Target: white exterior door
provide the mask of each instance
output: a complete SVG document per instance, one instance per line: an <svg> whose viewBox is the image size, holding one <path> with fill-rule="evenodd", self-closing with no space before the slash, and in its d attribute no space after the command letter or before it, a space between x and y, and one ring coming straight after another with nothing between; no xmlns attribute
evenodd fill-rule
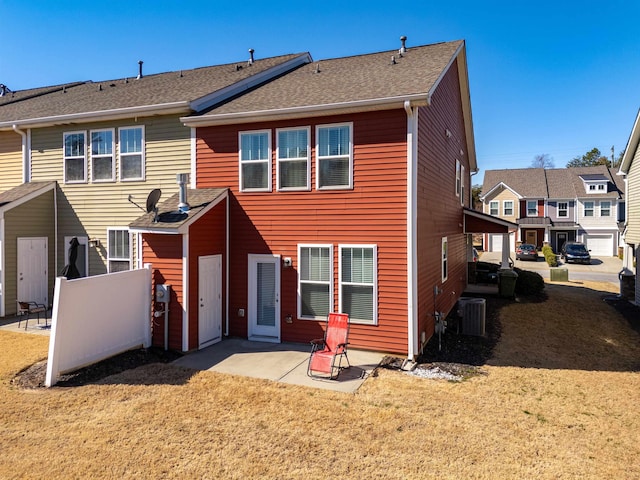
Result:
<svg viewBox="0 0 640 480"><path fill-rule="evenodd" d="M203 348L220 341L222 337L222 255L200 256L198 260L199 270L199 280L198 289L199 295L198 324L199 348Z"/></svg>
<svg viewBox="0 0 640 480"><path fill-rule="evenodd" d="M47 290L48 282L47 262L48 254L47 256L48 239L45 237L35 237L31 238L18 238L18 251L17 266L18 270L17 287L17 296L19 301L31 301L48 306L48 294Z"/></svg>
<svg viewBox="0 0 640 480"><path fill-rule="evenodd" d="M607 234L609 235L585 235L585 242L587 249L591 250L591 256L613 256L613 235Z"/></svg>
<svg viewBox="0 0 640 480"><path fill-rule="evenodd" d="M280 256L268 255L249 255L248 274L248 325L249 339L261 341L280 342L280 305L279 301L280 291Z"/></svg>
<svg viewBox="0 0 640 480"><path fill-rule="evenodd" d="M495 252L501 252L502 250L502 234L491 234L490 237L490 251Z"/></svg>

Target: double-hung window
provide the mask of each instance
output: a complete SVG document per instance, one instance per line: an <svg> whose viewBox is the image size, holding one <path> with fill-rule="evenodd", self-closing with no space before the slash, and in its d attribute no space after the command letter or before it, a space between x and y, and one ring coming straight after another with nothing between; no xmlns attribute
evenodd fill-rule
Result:
<svg viewBox="0 0 640 480"><path fill-rule="evenodd" d="M568 218L568 202L558 202L557 207L557 214L558 218Z"/></svg>
<svg viewBox="0 0 640 480"><path fill-rule="evenodd" d="M530 217L537 217L538 215L538 202L535 200L529 200L526 202L527 210L527 216Z"/></svg>
<svg viewBox="0 0 640 480"><path fill-rule="evenodd" d="M609 201L601 201L600 204L600 216L603 217L607 217L611 216L611 202Z"/></svg>
<svg viewBox="0 0 640 480"><path fill-rule="evenodd" d="M594 215L594 202L592 201L585 201L584 204L584 217L593 217Z"/></svg>
<svg viewBox="0 0 640 480"><path fill-rule="evenodd" d="M282 129L277 130L277 185L278 190L310 190L310 148L309 144L310 134L310 130L307 126L306 128Z"/></svg>
<svg viewBox="0 0 640 480"><path fill-rule="evenodd" d="M112 229L108 229L108 250L107 252L108 268L109 273L130 270L131 268L131 250L130 246L131 242L131 237L128 229L122 229L114 228Z"/></svg>
<svg viewBox="0 0 640 480"><path fill-rule="evenodd" d="M317 143L316 152L317 159L316 172L316 189L323 189L352 188L353 184L353 162L352 139L352 123L342 124L318 126L316 132Z"/></svg>
<svg viewBox="0 0 640 480"><path fill-rule="evenodd" d="M107 129L105 130L94 130L90 132L90 145L92 172L92 182L106 182L115 180L114 143L114 129Z"/></svg>
<svg viewBox="0 0 640 480"><path fill-rule="evenodd" d="M491 201L489 204L489 214L492 215L496 216L499 215L499 201Z"/></svg>
<svg viewBox="0 0 640 480"><path fill-rule="evenodd" d="M463 207L465 204L465 167L461 165L460 172L460 202Z"/></svg>
<svg viewBox="0 0 640 480"><path fill-rule="evenodd" d="M456 177L455 192L456 196L459 196L461 192L461 165L459 160L456 160L456 173L455 171Z"/></svg>
<svg viewBox="0 0 640 480"><path fill-rule="evenodd" d="M298 302L298 317L309 319L325 319L333 306L333 299L332 295L333 289L333 257L331 245L299 245L298 252L299 269Z"/></svg>
<svg viewBox="0 0 640 480"><path fill-rule="evenodd" d="M513 200L504 200L503 205L503 215L506 216L513 216L513 209L514 205Z"/></svg>
<svg viewBox="0 0 640 480"><path fill-rule="evenodd" d="M240 150L239 154L240 164L240 190L245 192L250 191L271 191L271 143L269 130L260 131L240 132L239 137Z"/></svg>
<svg viewBox="0 0 640 480"><path fill-rule="evenodd" d="M340 245L339 269L340 291L340 312L349 314L350 320L357 323L377 324L377 247L373 245Z"/></svg>
<svg viewBox="0 0 640 480"><path fill-rule="evenodd" d="M72 132L64 133L63 137L64 149L64 183L84 183L87 181L86 132Z"/></svg>
<svg viewBox="0 0 640 480"><path fill-rule="evenodd" d="M441 246L441 279L443 283L448 279L448 241L447 237L442 237Z"/></svg>
<svg viewBox="0 0 640 480"><path fill-rule="evenodd" d="M125 181L129 181L144 180L145 165L144 160L144 131L143 127L127 127L119 129L119 143L120 165L120 180Z"/></svg>

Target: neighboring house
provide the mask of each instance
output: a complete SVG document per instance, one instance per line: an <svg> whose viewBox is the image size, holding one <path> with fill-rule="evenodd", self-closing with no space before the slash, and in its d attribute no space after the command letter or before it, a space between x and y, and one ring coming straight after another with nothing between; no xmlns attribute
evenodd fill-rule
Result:
<svg viewBox="0 0 640 480"><path fill-rule="evenodd" d="M531 243L541 248L545 242L549 244L558 253L566 241L583 241L595 256L615 256L621 243L619 226L624 209L624 187L618 176L605 166L561 169L544 169L540 168L489 170L485 172L482 200L484 212L518 223L519 228L511 248L520 243ZM505 208L510 207L513 200L519 203L515 211L518 218L505 217ZM485 245L489 251L499 250L491 237L487 235Z"/></svg>
<svg viewBox="0 0 640 480"><path fill-rule="evenodd" d="M204 205L177 216L176 198L160 204L161 218L154 224L148 214L130 225L143 239L142 263L152 262L156 282L168 282L181 293L169 304L169 346L189 351L215 342L224 334L269 342L305 342L322 335L322 325L331 310L350 314L350 347L395 352L414 358L434 333L435 320L448 314L467 285L467 264L472 251L471 232L507 232L508 224L469 209L471 171L477 171L464 42L459 41L322 61L301 67L204 114L182 117L186 125L196 129L195 189L187 190L188 203ZM160 343L163 329L159 326L153 342ZM216 271L213 281L201 271ZM177 217L173 226L168 221L173 213Z"/></svg>
<svg viewBox="0 0 640 480"><path fill-rule="evenodd" d="M635 276L635 301L637 305L640 301L640 284L637 273L640 262L640 111L637 116L618 172L624 176L626 199L626 211L624 231L624 238L626 245L623 260L624 273Z"/></svg>
<svg viewBox="0 0 640 480"><path fill-rule="evenodd" d="M84 82L19 92L6 92L0 99L0 158L3 168L0 192L29 182L56 182L57 213L56 236L49 239L48 250L54 253L54 267L49 269L49 285L67 262L69 241L75 236L79 241L78 269L86 276L129 269L137 265L140 254L136 237L129 232L128 225L141 214L136 204L143 209L151 189L161 188L163 199L178 191L175 174L193 172L195 162L195 132L180 121L181 116L203 111L311 61L308 53L287 55L264 59L254 59L251 51L250 61L145 76L140 63L137 77L97 82ZM18 280L9 273L2 278L2 312L6 315L15 313L14 284ZM7 262L15 262L15 258L5 257Z"/></svg>

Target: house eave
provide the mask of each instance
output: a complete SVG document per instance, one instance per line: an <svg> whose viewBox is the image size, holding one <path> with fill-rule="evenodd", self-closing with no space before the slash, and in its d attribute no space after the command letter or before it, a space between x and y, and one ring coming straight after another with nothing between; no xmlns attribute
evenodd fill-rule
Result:
<svg viewBox="0 0 640 480"><path fill-rule="evenodd" d="M180 119L187 127L200 127L259 122L301 118L316 115L327 115L398 109L404 109L405 102L409 101L412 106L429 106L431 97L427 94L420 94L406 95L394 97L378 98L328 104L299 106L279 109L238 112L223 114L217 114L202 116L184 117Z"/></svg>
<svg viewBox="0 0 640 480"><path fill-rule="evenodd" d="M619 173L624 175L628 174L630 167L637 150L638 146L640 142L640 110L639 110L635 120L633 128L625 149L625 152L619 168Z"/></svg>
<svg viewBox="0 0 640 480"><path fill-rule="evenodd" d="M178 115L191 112L191 108L189 102L184 101L161 104L130 107L107 110L77 113L36 118L16 121L16 120L0 122L0 130L12 130L14 125L20 128L36 128L68 124L83 123L118 120L134 117L143 117L159 115Z"/></svg>

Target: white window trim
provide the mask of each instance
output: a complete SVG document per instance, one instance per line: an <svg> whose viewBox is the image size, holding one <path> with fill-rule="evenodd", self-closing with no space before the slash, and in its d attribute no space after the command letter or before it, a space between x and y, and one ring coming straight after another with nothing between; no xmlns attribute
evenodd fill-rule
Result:
<svg viewBox="0 0 640 480"><path fill-rule="evenodd" d="M262 129L260 130L251 130L238 132L238 158L239 180L239 191L244 193L261 192L272 192L272 146L271 129ZM262 159L258 160L248 160L243 162L242 157L242 136L245 135L264 134L266 132L268 141L267 146L268 151L266 160ZM250 163L267 163L267 169L268 173L267 178L267 187L261 188L243 188L243 164L248 164Z"/></svg>
<svg viewBox="0 0 640 480"><path fill-rule="evenodd" d="M353 189L354 150L353 141L353 122L345 122L341 123L316 125L315 129L316 141L315 147L316 155L315 164L316 162L316 190L320 191L329 190L344 190ZM319 142L319 131L324 128L341 127L344 126L349 126L349 151L348 155L349 167L349 176L348 185L330 186L320 187L320 163L323 159L332 158L341 158L347 155L322 157L319 154L320 149Z"/></svg>
<svg viewBox="0 0 640 480"><path fill-rule="evenodd" d="M498 200L494 200L489 202L489 214L495 216L499 215L500 211L500 203ZM492 213L492 204L493 204L497 205L495 209L496 213Z"/></svg>
<svg viewBox="0 0 640 480"><path fill-rule="evenodd" d="M603 218L608 218L612 217L613 206L613 202L606 200L604 201L600 201L599 204L599 216ZM606 215L602 215L602 204L604 203L608 203L609 205L608 209L610 214Z"/></svg>
<svg viewBox="0 0 640 480"><path fill-rule="evenodd" d="M526 203L526 211L527 217L537 217L539 212L538 211L538 201L536 200L527 200ZM535 214L530 214L529 211L530 210L529 205L530 203L534 203L535 205Z"/></svg>
<svg viewBox="0 0 640 480"><path fill-rule="evenodd" d="M556 205L556 212L557 218L569 218L569 202L557 202ZM566 209L562 209L562 210L566 210L565 215L561 215L560 212L561 211L560 204L566 204Z"/></svg>
<svg viewBox="0 0 640 480"><path fill-rule="evenodd" d="M448 278L449 267L448 256L448 237L442 237L441 246L441 280L444 284ZM445 269L445 264L446 266L446 272ZM446 244L446 249L444 248Z"/></svg>
<svg viewBox="0 0 640 480"><path fill-rule="evenodd" d="M514 201L512 200L504 200L503 203L503 216L513 216L514 214ZM511 212L509 215L507 212L507 204L510 204L511 206Z"/></svg>
<svg viewBox="0 0 640 480"><path fill-rule="evenodd" d="M88 151L91 158L91 179L92 183L102 183L115 182L116 178L116 150L115 146L116 140L116 133L114 128L104 128L102 129L94 129L89 131L88 143L89 149ZM104 131L110 131L112 134L111 156L112 162L112 173L110 179L95 179L94 170L93 172L95 158L106 158L108 155L98 155L94 156L92 153L92 141L93 133L100 132Z"/></svg>
<svg viewBox="0 0 640 480"><path fill-rule="evenodd" d="M461 186L461 166L460 161L456 159L455 168L456 169L455 173L456 177L455 184L455 192L456 196L460 196Z"/></svg>
<svg viewBox="0 0 640 480"><path fill-rule="evenodd" d="M368 325L378 325L378 253L376 244L338 244L338 287L339 311L343 313L343 301L342 288L343 284L342 277L342 249L353 248L373 249L373 301L372 309L373 313L373 317L372 321L351 318L349 319L350 323ZM363 284L360 285L370 286L370 284ZM349 283L355 285L355 283Z"/></svg>
<svg viewBox="0 0 640 480"><path fill-rule="evenodd" d="M119 173L120 181L123 182L145 181L146 171L145 164L146 138L145 125L134 125L132 126L124 126L118 128L118 153ZM141 144L141 170L142 176L138 178L122 178L122 157L123 157L120 138L121 131L126 130L130 130L132 129L141 129L142 133ZM123 156L138 155L138 153L128 153Z"/></svg>
<svg viewBox="0 0 640 480"><path fill-rule="evenodd" d="M112 261L120 262L129 261L129 270L131 270L133 265L133 236L131 232L128 227L107 227L106 248L107 256L106 260L107 266L107 271L111 274L110 263ZM110 231L126 231L128 235L129 247L129 256L127 259L119 257L112 257L110 249Z"/></svg>
<svg viewBox="0 0 640 480"><path fill-rule="evenodd" d="M330 313L333 309L334 301L334 259L333 244L299 244L297 253L298 257L298 269L297 294L297 318L304 320L325 320L326 318L313 317L309 316L303 316L302 311L302 282L300 273L301 271L300 260L302 256L301 252L303 248L329 248L329 269L330 273L329 286L329 307ZM319 282L307 281L304 283L315 283L325 285L325 282Z"/></svg>
<svg viewBox="0 0 640 480"><path fill-rule="evenodd" d="M460 202L463 207L465 204L465 169L464 165L461 165L460 172Z"/></svg>
<svg viewBox="0 0 640 480"><path fill-rule="evenodd" d="M595 216L595 202L593 201L587 201L583 202L583 217L586 218L594 218ZM591 208L588 210L591 210L592 214L588 216L586 214L587 208L587 204L591 204Z"/></svg>
<svg viewBox="0 0 640 480"><path fill-rule="evenodd" d="M309 125L305 127L296 127L280 128L276 129L276 187L277 191L311 191L311 129ZM280 159L280 154L279 135L281 132L294 131L298 130L305 130L307 134L307 156L305 157ZM307 171L306 185L303 187L288 187L280 188L280 165L282 162L301 161L306 159Z"/></svg>
<svg viewBox="0 0 640 480"><path fill-rule="evenodd" d="M87 169L88 165L87 160L87 151L88 146L87 131L83 130L84 131L75 131L63 132L63 143L62 148L63 152L63 178L65 184L78 184L87 183L88 179L88 174ZM84 165L83 169L84 173L84 178L81 180L74 180L68 181L67 178L67 168L66 170L67 159L77 159L81 157L75 156L66 157L66 137L69 135L74 135L78 134L82 134L84 137L84 144L83 161Z"/></svg>

